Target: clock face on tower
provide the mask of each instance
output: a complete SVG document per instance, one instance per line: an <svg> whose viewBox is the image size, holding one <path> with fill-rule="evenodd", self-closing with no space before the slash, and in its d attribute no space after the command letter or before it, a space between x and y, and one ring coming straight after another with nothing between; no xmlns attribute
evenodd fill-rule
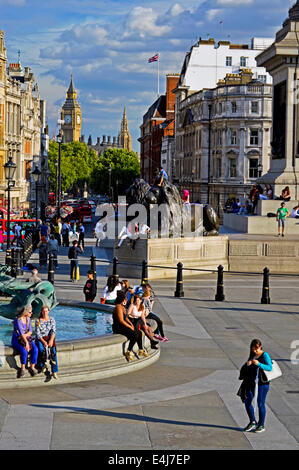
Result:
<svg viewBox="0 0 299 470"><path fill-rule="evenodd" d="M81 119L79 113L77 116L77 124L80 124Z"/></svg>
<svg viewBox="0 0 299 470"><path fill-rule="evenodd" d="M64 120L66 124L70 124L72 121L72 117L70 115L66 115L64 118Z"/></svg>

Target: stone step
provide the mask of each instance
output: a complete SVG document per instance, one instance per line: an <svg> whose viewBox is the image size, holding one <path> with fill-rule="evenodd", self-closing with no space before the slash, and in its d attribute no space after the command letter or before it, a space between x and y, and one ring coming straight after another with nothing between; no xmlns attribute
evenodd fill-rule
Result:
<svg viewBox="0 0 299 470"><path fill-rule="evenodd" d="M61 384L82 382L101 379L135 371L148 366L152 364L158 360L160 355L160 349L156 350L152 350L148 349L149 357L138 357L135 352L135 360L128 362L124 356L111 360L101 361L103 362L69 367L68 366L60 367L59 365L58 380L54 379L50 373L41 373L36 376L32 377L27 369L26 374L23 378L18 378L18 370L15 368L1 372L0 379L0 389L23 388L40 387L44 385L57 385ZM49 365L47 370L51 371ZM59 362L59 353L58 360Z"/></svg>
<svg viewBox="0 0 299 470"><path fill-rule="evenodd" d="M231 229L237 232L255 235L276 235L278 231L278 222L276 221L276 217L258 216L251 216L253 215L246 216L234 214L229 214L225 213L223 219L223 223L224 231L227 229ZM299 219L288 217L286 220L286 224L285 233L291 235L299 235Z"/></svg>

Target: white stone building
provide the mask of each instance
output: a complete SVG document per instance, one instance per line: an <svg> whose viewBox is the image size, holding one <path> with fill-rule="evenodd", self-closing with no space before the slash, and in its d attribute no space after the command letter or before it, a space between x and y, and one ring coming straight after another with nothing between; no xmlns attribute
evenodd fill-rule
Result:
<svg viewBox="0 0 299 470"><path fill-rule="evenodd" d="M39 164L41 149L41 104L38 86L29 67L25 67L23 72L20 62L9 64L7 69L6 84L6 91L5 144L7 156L11 156L17 167L15 175L15 185L11 192L11 208L17 210L30 209L30 202L32 202L32 180L31 173L33 160Z"/></svg>
<svg viewBox="0 0 299 470"><path fill-rule="evenodd" d="M178 86L184 96L192 92L201 90L205 88L215 88L219 80L224 78L229 73L239 73L242 68L251 69L253 74L253 78L268 83L272 83L272 79L271 75L267 73L264 67L258 67L255 58L260 52L272 44L273 39L265 38L252 38L250 46L246 44L233 44L229 41L219 41L217 44L213 38L206 40L200 39L196 44L191 47L190 51L186 54L179 81Z"/></svg>
<svg viewBox="0 0 299 470"><path fill-rule="evenodd" d="M221 214L223 206L228 197L244 198L249 192L251 186L262 172L268 171L271 151L270 145L272 106L272 85L252 79L253 75L249 70L243 70L238 74L228 74L225 80L219 81L218 86L212 89L206 89L191 94L184 99L179 101L176 111L176 147L174 167L174 180L181 190L189 189L192 201L208 202Z"/></svg>

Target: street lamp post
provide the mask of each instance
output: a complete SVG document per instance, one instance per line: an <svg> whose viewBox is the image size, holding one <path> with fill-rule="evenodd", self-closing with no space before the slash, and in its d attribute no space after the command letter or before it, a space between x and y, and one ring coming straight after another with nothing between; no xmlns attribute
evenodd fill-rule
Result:
<svg viewBox="0 0 299 470"><path fill-rule="evenodd" d="M9 160L8 161L4 166L5 174L5 178L7 182L7 193L8 191L7 205L7 251L10 247L10 188L14 186L15 183L14 178L15 173L16 169L16 165L13 161L11 156L9 156Z"/></svg>
<svg viewBox="0 0 299 470"><path fill-rule="evenodd" d="M31 172L32 175L35 183L36 198L36 229L38 226L38 185L41 173L41 172L36 164L34 171Z"/></svg>
<svg viewBox="0 0 299 470"><path fill-rule="evenodd" d="M58 162L58 184L57 182L58 188L58 193L57 202L58 210L58 214L60 213L61 197L61 146L63 138L62 132L60 128L59 134L57 136L57 141L59 145Z"/></svg>
<svg viewBox="0 0 299 470"><path fill-rule="evenodd" d="M111 177L112 169L111 164L108 169L109 179L109 201L111 204Z"/></svg>

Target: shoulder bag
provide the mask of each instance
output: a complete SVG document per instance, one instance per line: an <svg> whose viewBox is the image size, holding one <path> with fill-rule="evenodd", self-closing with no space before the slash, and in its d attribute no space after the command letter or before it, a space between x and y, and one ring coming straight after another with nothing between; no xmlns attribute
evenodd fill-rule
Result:
<svg viewBox="0 0 299 470"><path fill-rule="evenodd" d="M272 370L270 371L263 370L263 372L265 375L268 381L271 381L281 376L282 376L282 372L278 364L275 360L272 360Z"/></svg>

